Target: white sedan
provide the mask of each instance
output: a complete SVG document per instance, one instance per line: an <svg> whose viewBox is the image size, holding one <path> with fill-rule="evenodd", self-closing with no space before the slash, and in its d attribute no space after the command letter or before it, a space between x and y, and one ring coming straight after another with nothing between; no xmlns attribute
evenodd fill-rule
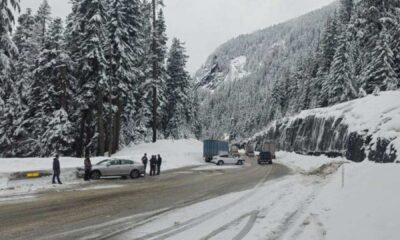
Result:
<svg viewBox="0 0 400 240"><path fill-rule="evenodd" d="M220 155L218 156L214 156L211 161L211 162L217 164L215 165L233 164L238 165L242 165L244 164L244 160L240 158L228 155Z"/></svg>

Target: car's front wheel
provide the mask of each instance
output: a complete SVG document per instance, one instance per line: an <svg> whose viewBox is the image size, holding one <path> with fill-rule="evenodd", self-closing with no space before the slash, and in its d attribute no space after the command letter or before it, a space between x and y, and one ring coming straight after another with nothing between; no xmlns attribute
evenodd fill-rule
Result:
<svg viewBox="0 0 400 240"><path fill-rule="evenodd" d="M93 179L96 180L100 179L101 175L102 174L98 171L93 171L90 176L92 180Z"/></svg>
<svg viewBox="0 0 400 240"><path fill-rule="evenodd" d="M133 179L139 178L140 176L140 174L138 170L132 170L130 174L130 177Z"/></svg>
<svg viewBox="0 0 400 240"><path fill-rule="evenodd" d="M218 161L217 165L221 166L225 164L224 163L221 159L220 161Z"/></svg>
<svg viewBox="0 0 400 240"><path fill-rule="evenodd" d="M242 160L238 160L237 165L243 165L243 161Z"/></svg>

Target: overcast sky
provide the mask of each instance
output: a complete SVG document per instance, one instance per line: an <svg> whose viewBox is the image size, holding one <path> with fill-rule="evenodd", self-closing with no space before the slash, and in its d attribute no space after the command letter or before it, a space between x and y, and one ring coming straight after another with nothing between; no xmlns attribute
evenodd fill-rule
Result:
<svg viewBox="0 0 400 240"><path fill-rule="evenodd" d="M208 56L221 44L230 39L241 34L249 33L298 16L326 5L335 0L164 0L166 6L165 11L168 33L168 38L177 37L186 43L189 58L188 69L191 73L195 72L205 61ZM52 12L54 16L65 17L70 11L69 0L48 0L52 8ZM21 8L24 9L30 7L36 10L42 0L21 0Z"/></svg>

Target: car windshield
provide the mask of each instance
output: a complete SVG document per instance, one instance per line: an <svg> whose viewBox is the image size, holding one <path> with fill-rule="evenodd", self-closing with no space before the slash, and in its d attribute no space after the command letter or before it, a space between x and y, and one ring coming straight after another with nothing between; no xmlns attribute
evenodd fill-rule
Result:
<svg viewBox="0 0 400 240"><path fill-rule="evenodd" d="M104 160L102 161L101 161L95 165L107 165L107 163L111 160Z"/></svg>

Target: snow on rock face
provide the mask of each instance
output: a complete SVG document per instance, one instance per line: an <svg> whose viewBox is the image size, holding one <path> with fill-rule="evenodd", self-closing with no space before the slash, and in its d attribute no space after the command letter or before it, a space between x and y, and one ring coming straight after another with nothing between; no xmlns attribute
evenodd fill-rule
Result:
<svg viewBox="0 0 400 240"><path fill-rule="evenodd" d="M245 69L245 65L247 61L247 58L244 56L239 56L239 57L233 59L231 62L228 74L226 76L224 81L234 81L239 80L243 78L249 74Z"/></svg>
<svg viewBox="0 0 400 240"><path fill-rule="evenodd" d="M349 160L358 161L363 161L367 155L371 161L384 162L392 162L400 159L398 152L400 151L400 91L383 92L378 96L370 95L364 98L355 100L330 107L313 109L304 111L297 115L274 122L267 130L254 136L250 141L256 143L258 147L266 140L275 140L278 144L281 150L293 151L305 154L325 154L333 156L346 156Z"/></svg>

